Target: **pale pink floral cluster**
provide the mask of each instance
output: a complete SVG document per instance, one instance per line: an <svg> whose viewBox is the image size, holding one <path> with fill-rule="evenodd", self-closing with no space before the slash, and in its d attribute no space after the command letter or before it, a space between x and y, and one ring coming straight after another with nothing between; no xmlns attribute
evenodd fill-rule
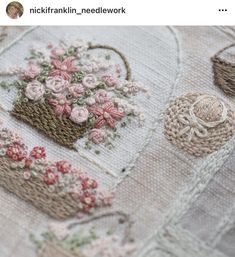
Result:
<svg viewBox="0 0 235 257"><path fill-rule="evenodd" d="M110 61L96 57L84 61L82 57L87 52L88 46L80 41L77 41L70 46L62 46L58 47L48 43L47 51L50 51L44 59L44 52L34 49L35 59L39 58L39 61L30 62L28 68L22 72L21 77L26 84L25 89L25 97L34 102L45 101L53 108L56 116L65 116L78 125L85 123L89 125L90 130L88 134L88 140L95 144L106 143L109 133L106 131L111 131L115 132L117 125L125 121L127 117L138 117L142 124L144 120L144 115L138 108L136 104L130 103L130 98L136 95L140 92L146 92L144 86L136 82L126 81L119 78L121 70L120 65L113 65ZM109 73L109 67L115 67L116 73ZM45 63L47 59L47 69L45 74ZM73 78L77 76L80 76L80 81ZM43 74L43 81L38 78ZM124 105L122 101L127 102Z"/></svg>
<svg viewBox="0 0 235 257"><path fill-rule="evenodd" d="M113 234L111 235L107 235L94 239L89 243L82 246L77 249L76 253L79 252L79 256L88 257L126 257L131 255L137 248L134 243L128 243L122 244L122 238L117 235ZM69 244L67 240L72 234L67 225L60 223L49 223L49 230L56 239L66 248L68 253L70 248L68 244ZM74 233L73 237L75 242L76 237Z"/></svg>
<svg viewBox="0 0 235 257"><path fill-rule="evenodd" d="M129 256L136 250L136 246L133 244L128 243L123 245L121 242L121 238L119 236L113 235L112 235L104 237L94 240L87 248L81 250L82 256L87 257L124 257Z"/></svg>

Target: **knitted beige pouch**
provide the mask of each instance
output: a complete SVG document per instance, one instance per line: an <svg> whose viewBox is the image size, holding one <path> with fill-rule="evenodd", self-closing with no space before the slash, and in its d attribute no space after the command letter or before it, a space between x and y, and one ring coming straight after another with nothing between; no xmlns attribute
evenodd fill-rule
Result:
<svg viewBox="0 0 235 257"><path fill-rule="evenodd" d="M178 98L171 104L167 110L165 121L165 135L174 145L185 150L190 154L197 156L203 156L217 150L229 140L234 133L235 127L235 119L234 114L229 105L226 104L220 99L215 96L197 93L189 93Z"/></svg>

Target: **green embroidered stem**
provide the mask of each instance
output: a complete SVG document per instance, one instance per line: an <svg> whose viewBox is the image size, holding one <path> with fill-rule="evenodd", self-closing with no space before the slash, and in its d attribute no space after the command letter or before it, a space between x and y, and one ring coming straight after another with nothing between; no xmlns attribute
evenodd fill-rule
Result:
<svg viewBox="0 0 235 257"><path fill-rule="evenodd" d="M121 59L122 59L126 69L126 80L130 81L132 79L131 70L129 63L125 56L125 55L115 48L107 45L100 45L102 44L94 45L90 44L88 49L92 50L93 49L105 49L110 50L114 52L119 55Z"/></svg>

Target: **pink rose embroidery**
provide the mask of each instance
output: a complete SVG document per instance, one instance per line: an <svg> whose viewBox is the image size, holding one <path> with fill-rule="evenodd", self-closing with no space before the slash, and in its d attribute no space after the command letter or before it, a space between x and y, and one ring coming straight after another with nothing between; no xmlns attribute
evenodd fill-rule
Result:
<svg viewBox="0 0 235 257"><path fill-rule="evenodd" d="M61 62L61 61L56 59L52 60L52 64L54 67L55 68L51 70L49 74L49 76L60 76L64 78L62 79L69 80L70 80L71 77L70 74L75 72L79 71L78 67L76 67L75 62L75 58L73 57L69 57L65 59L65 60Z"/></svg>
<svg viewBox="0 0 235 257"><path fill-rule="evenodd" d="M85 122L88 118L89 113L87 109L84 107L77 107L73 108L73 109L71 113L70 119L75 123L79 124Z"/></svg>
<svg viewBox="0 0 235 257"><path fill-rule="evenodd" d="M41 147L37 146L33 148L30 154L30 156L36 159L38 159L45 158L46 156L46 154L45 147Z"/></svg>
<svg viewBox="0 0 235 257"><path fill-rule="evenodd" d="M40 74L41 70L41 68L36 65L31 64L28 69L23 71L22 76L21 74L22 79L27 80L31 80L33 79Z"/></svg>
<svg viewBox="0 0 235 257"><path fill-rule="evenodd" d="M65 161L60 161L56 162L56 164L57 170L61 172L62 173L69 173L71 170L71 164L69 162Z"/></svg>
<svg viewBox="0 0 235 257"><path fill-rule="evenodd" d="M85 90L82 84L72 84L68 89L70 94L74 97L77 98L81 97L85 91Z"/></svg>
<svg viewBox="0 0 235 257"><path fill-rule="evenodd" d="M92 89L96 88L96 87L98 84L96 76L92 75L94 74L88 74L90 75L86 75L83 79L82 84L87 88Z"/></svg>
<svg viewBox="0 0 235 257"><path fill-rule="evenodd" d="M52 185L58 182L59 178L58 174L52 169L51 168L47 168L44 175L44 182L48 185Z"/></svg>
<svg viewBox="0 0 235 257"><path fill-rule="evenodd" d="M108 95L107 91L106 91L102 89L98 90L95 96L95 98L96 102L102 104L109 101L110 99Z"/></svg>
<svg viewBox="0 0 235 257"><path fill-rule="evenodd" d="M102 76L102 82L103 80L108 87L112 87L116 85L117 83L117 79L114 77L110 75L106 75Z"/></svg>
<svg viewBox="0 0 235 257"><path fill-rule="evenodd" d="M45 91L44 85L37 81L33 81L33 82L28 83L25 90L25 94L27 98L34 101L38 101L38 100L42 99L43 95L44 95Z"/></svg>
<svg viewBox="0 0 235 257"><path fill-rule="evenodd" d="M54 107L55 113L59 116L60 116L64 114L66 115L70 115L71 111L71 103L70 101L66 99L66 97L62 95L63 96L61 96L56 99L50 99L49 98L48 103Z"/></svg>
<svg viewBox="0 0 235 257"><path fill-rule="evenodd" d="M64 92L67 87L68 89L69 83L68 81L63 79L64 78L60 76L56 76L54 77L48 77L46 81L46 87L52 91L53 93L57 94L62 93Z"/></svg>
<svg viewBox="0 0 235 257"><path fill-rule="evenodd" d="M90 139L93 143L98 144L102 143L104 140L105 136L105 132L103 130L99 129L92 129L89 135L89 141Z"/></svg>
<svg viewBox="0 0 235 257"><path fill-rule="evenodd" d="M89 110L91 113L95 114L96 118L97 118L95 124L95 128L100 128L105 125L107 124L109 127L113 128L115 127L115 123L117 120L121 120L125 115L125 113L123 112L118 111L118 109L113 106L115 105L111 102L109 102L105 104L104 103L103 107L99 107L95 106L90 107Z"/></svg>
<svg viewBox="0 0 235 257"><path fill-rule="evenodd" d="M26 152L21 146L17 144L12 144L14 145L9 146L6 152L6 155L11 159L15 161L19 161L23 160L26 156L27 153Z"/></svg>

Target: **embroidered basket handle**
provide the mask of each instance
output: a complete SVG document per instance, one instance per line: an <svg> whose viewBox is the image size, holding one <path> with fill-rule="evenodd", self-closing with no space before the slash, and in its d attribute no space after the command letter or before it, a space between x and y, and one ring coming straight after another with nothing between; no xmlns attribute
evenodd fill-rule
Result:
<svg viewBox="0 0 235 257"><path fill-rule="evenodd" d="M119 211L115 211L115 212L106 213L95 216L92 217L87 219L76 222L69 224L67 228L70 229L72 229L77 226L87 224L93 221L98 220L109 217L116 216L120 217L120 223L124 224L125 222L126 226L123 237L122 243L125 244L129 241L131 240L131 230L133 223L133 221L131 220L129 215L123 212Z"/></svg>
<svg viewBox="0 0 235 257"><path fill-rule="evenodd" d="M126 71L126 80L130 81L132 79L131 70L129 63L125 55L117 49L111 46L107 45L103 45L99 44L95 45L89 44L88 50L89 48L89 50L98 49L103 49L110 50L114 52L119 55L119 56L122 60L124 64Z"/></svg>

